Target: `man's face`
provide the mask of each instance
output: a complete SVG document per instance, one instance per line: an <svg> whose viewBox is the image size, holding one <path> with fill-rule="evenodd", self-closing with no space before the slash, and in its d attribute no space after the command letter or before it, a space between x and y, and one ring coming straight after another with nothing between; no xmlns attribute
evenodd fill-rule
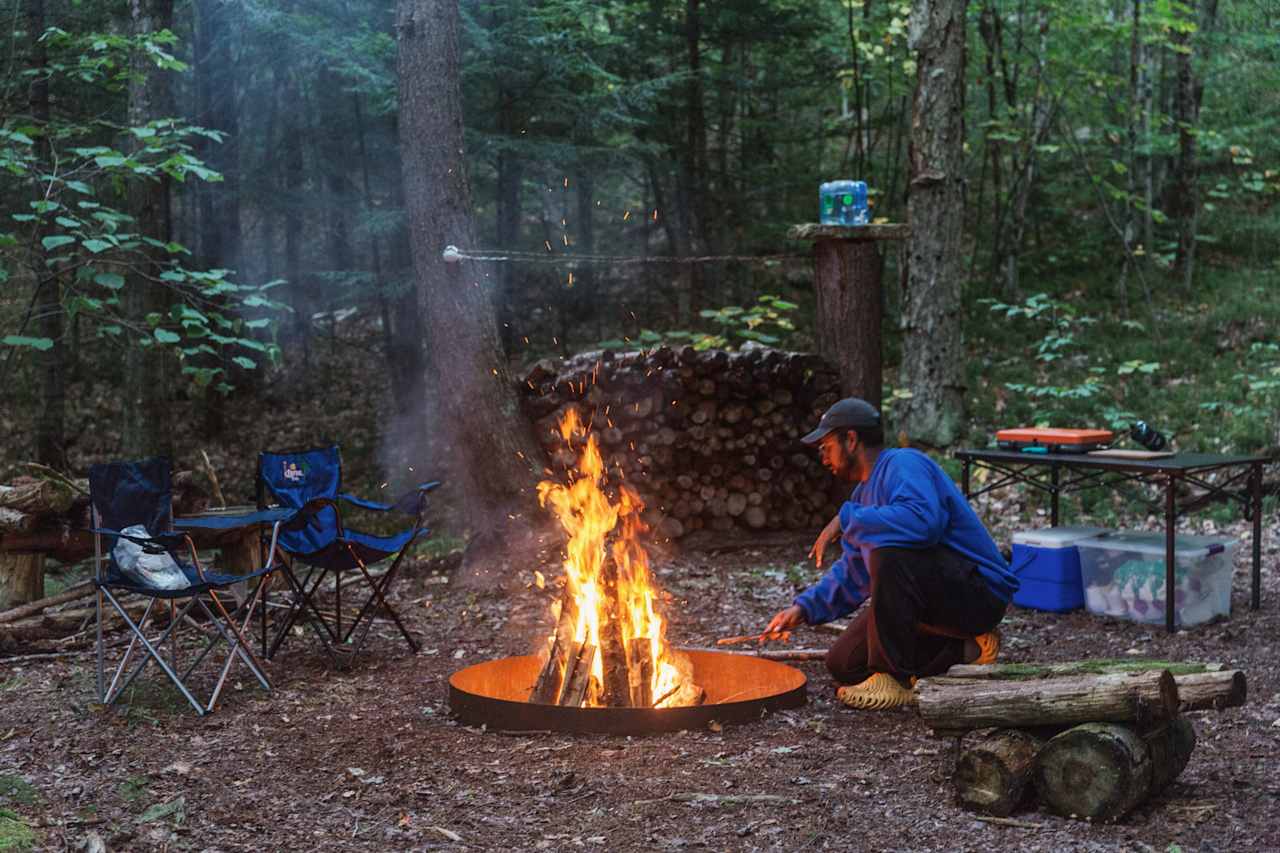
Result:
<svg viewBox="0 0 1280 853"><path fill-rule="evenodd" d="M819 451L821 463L836 476L847 481L855 481L858 468L858 462L856 455L857 438L856 433L838 430L827 434L819 441Z"/></svg>

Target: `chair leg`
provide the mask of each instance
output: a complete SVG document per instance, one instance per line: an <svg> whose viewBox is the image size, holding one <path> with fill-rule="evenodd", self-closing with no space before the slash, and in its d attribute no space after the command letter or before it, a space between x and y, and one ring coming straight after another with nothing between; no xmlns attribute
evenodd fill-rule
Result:
<svg viewBox="0 0 1280 853"><path fill-rule="evenodd" d="M283 624L276 632L267 656L268 660L275 655L300 614L305 616L307 611L310 615L307 620L316 634L318 640L332 661L337 662L336 655L332 647L339 639L315 606L313 597L327 574L327 570L317 570L313 566L301 583L289 567L283 565L281 569L291 590L293 599L289 606L289 611L283 620ZM319 572L315 583L308 589L311 578Z"/></svg>
<svg viewBox="0 0 1280 853"><path fill-rule="evenodd" d="M360 612L344 640L348 641L367 612L368 620L363 628L360 641L356 645L355 649L357 653L367 637L374 616L369 610L375 600L385 609L399 629L413 652L417 653L419 647L397 614L384 597L383 590L388 587L398 568L405 551L403 549L381 580L381 584L374 580L363 563L351 548L351 553L358 567L371 587L371 595Z"/></svg>
<svg viewBox="0 0 1280 853"><path fill-rule="evenodd" d="M169 639L180 623L180 619L173 619L154 646L146 637L142 629L157 599L152 599L143 618L139 624L135 624L121 605L107 592L107 597L134 634L134 640L141 642L147 654L138 664L119 688L114 688L135 645L133 639L117 673L104 704L112 704L117 697L123 693L143 670L149 661L154 660L175 685L200 716L206 713L205 709L194 697L178 675L165 661L160 648ZM184 617L195 601L194 596L183 610L182 615Z"/></svg>

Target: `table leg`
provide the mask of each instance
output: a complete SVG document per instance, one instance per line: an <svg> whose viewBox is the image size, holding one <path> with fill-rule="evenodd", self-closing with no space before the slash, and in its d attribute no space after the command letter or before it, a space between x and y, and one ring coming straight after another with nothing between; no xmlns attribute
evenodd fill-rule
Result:
<svg viewBox="0 0 1280 853"><path fill-rule="evenodd" d="M1166 480L1165 525L1166 565L1165 569L1166 595L1166 611L1165 618L1167 632L1172 633L1175 629L1175 567L1176 510L1175 506L1177 477L1171 474Z"/></svg>
<svg viewBox="0 0 1280 853"><path fill-rule="evenodd" d="M1057 527L1059 523L1059 469L1056 462L1051 465L1050 479L1051 477L1051 526Z"/></svg>
<svg viewBox="0 0 1280 853"><path fill-rule="evenodd" d="M1261 555L1262 513L1262 463L1253 464L1250 481L1252 524L1252 563L1251 586L1251 609L1256 610L1260 608L1260 577Z"/></svg>

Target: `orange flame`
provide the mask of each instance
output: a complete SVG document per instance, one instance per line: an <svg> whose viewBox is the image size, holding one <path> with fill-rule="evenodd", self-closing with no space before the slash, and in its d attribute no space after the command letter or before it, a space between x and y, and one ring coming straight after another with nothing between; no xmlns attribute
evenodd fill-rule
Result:
<svg viewBox="0 0 1280 853"><path fill-rule="evenodd" d="M697 689L693 684L688 659L672 650L666 640L664 620L654 607L658 592L651 575L649 557L639 539L648 529L640 517L644 507L639 495L627 485L619 485L617 503L611 501L605 491L606 471L595 437L579 419L576 410L570 408L560 423L560 433L567 446L586 443L567 485L545 480L537 484L540 505L551 508L569 536L565 559L566 593L575 602L578 616L574 640L602 648L602 634L611 618L617 621L624 650L633 639L647 639L651 657L650 695L656 706L672 706L696 701ZM598 653L593 660L591 682L586 705L603 705L604 656ZM616 596L608 594L605 573L609 556L617 573ZM611 544L606 540L617 531Z"/></svg>

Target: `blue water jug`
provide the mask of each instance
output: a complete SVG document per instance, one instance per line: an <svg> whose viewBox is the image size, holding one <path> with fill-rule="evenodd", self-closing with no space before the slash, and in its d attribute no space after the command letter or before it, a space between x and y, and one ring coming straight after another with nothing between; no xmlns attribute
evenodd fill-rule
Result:
<svg viewBox="0 0 1280 853"><path fill-rule="evenodd" d="M840 180L820 184L820 223L836 225L867 225L869 220L867 185L862 181Z"/></svg>

